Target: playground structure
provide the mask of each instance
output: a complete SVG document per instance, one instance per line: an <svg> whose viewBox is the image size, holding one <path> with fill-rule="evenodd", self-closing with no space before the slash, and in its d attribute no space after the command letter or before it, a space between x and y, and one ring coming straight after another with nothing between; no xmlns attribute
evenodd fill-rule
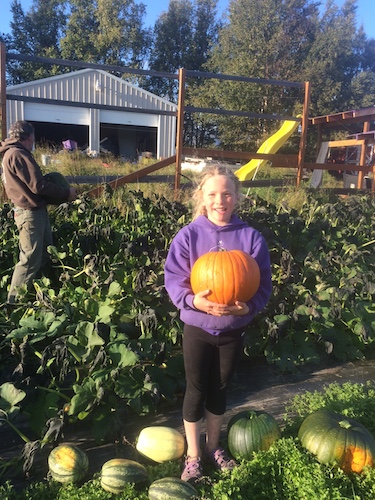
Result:
<svg viewBox="0 0 375 500"><path fill-rule="evenodd" d="M375 119L375 107L359 110L348 111L320 117L309 118L310 94L310 82L292 82L191 71L182 68L175 74L126 68L126 73L143 74L178 79L179 86L178 101L176 116L177 121L176 154L108 183L113 189L135 181L139 181L146 176L170 165L175 164L175 193L180 190L182 160L186 156L203 159L209 157L213 160L221 161L232 160L236 162L247 162L236 172L245 187L250 187L255 180L249 180L260 167L268 163L274 168L292 168L296 173L296 186L300 185L305 171L314 171L333 170L344 172L355 170L358 174L357 188L362 189L364 176L370 172L374 175L375 165L366 163L366 150L375 140L375 131L370 130L371 124ZM292 87L301 89L303 93L302 114L296 117L227 110L189 107L185 105L185 88L187 78L214 78L227 81L250 82L260 85L273 85L285 88ZM186 112L194 112L246 117L251 118L284 122L281 128L261 145L256 153L245 151L233 151L214 149L190 148L183 146L183 137L184 117ZM344 164L336 165L328 162L327 156L319 153L322 147L322 128L327 127L363 123L362 132L355 132L356 145L360 148L359 163L353 169L353 164ZM124 73L124 68L120 67L73 61L45 58L11 53L7 54L4 43L0 43L0 115L2 136L6 137L6 81L5 76L6 60L10 59L81 68L94 68ZM305 162L305 156L308 126L318 126L319 134L317 160L313 163ZM297 128L300 134L298 154L281 154L277 152ZM104 189L104 185L99 185L89 191L89 195L94 197L100 195ZM135 108L124 107L125 112L138 112ZM372 182L372 192L375 193L375 183ZM22 100L27 101L26 95Z"/></svg>
<svg viewBox="0 0 375 500"><path fill-rule="evenodd" d="M374 125L375 117L375 106L363 109L346 111L323 116L315 117L310 120L312 126L317 126L319 139L318 146L317 164L321 163L325 165L325 170L342 174L345 188L356 189L371 189L373 194L375 191L375 157L374 153L375 147L375 129L371 131L371 125ZM322 139L324 129L326 130L343 129L347 131L348 135L347 139L341 140L324 142ZM362 125L362 131L351 132L351 127L360 125ZM319 168L317 166L314 172L317 179L320 175ZM365 182L369 173L372 177L371 182Z"/></svg>
<svg viewBox="0 0 375 500"><path fill-rule="evenodd" d="M366 152L364 161L366 166L372 171L372 167L375 159L374 154L374 141L368 140L367 142L348 139L346 140L332 141L322 142L317 159L317 163L330 163L340 168L340 170L329 170L332 176L343 180L344 188L359 189L367 189L372 187L372 179L364 171L361 185L359 185L358 173L355 167L360 164L362 151ZM312 187L316 188L320 187L322 180L323 170L315 169L311 181ZM353 171L342 172L340 165L353 165Z"/></svg>

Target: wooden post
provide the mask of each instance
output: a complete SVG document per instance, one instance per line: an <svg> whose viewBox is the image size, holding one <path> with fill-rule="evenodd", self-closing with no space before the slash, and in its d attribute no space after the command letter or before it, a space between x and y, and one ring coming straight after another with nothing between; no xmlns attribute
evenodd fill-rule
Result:
<svg viewBox="0 0 375 500"><path fill-rule="evenodd" d="M1 132L1 139L4 140L7 136L6 110L6 47L4 42L0 42L0 104L0 110Z"/></svg>
<svg viewBox="0 0 375 500"><path fill-rule="evenodd" d="M366 158L367 140L364 140L360 155L360 160L359 164L362 165L366 165ZM363 171L358 171L358 178L357 187L358 189L362 189L363 185L363 181L364 173ZM369 132L370 128L370 121L366 121L363 126L363 133Z"/></svg>
<svg viewBox="0 0 375 500"><path fill-rule="evenodd" d="M302 127L300 143L298 157L298 163L297 180L296 185L299 186L302 180L304 164L304 158L306 149L307 135L308 123L308 119L310 103L311 90L310 89L310 82L305 82L305 93L303 109L302 118Z"/></svg>
<svg viewBox="0 0 375 500"><path fill-rule="evenodd" d="M186 76L186 71L184 68L180 68L178 73L179 77L179 89L178 102L177 121L176 144L176 159L175 182L175 196L177 196L180 190L181 174L182 151L183 143L183 137L184 115L185 86Z"/></svg>

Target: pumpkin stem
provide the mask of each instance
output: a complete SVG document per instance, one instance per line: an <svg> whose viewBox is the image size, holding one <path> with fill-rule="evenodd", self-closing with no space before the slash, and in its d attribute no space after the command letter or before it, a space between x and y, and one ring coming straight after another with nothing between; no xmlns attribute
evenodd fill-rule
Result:
<svg viewBox="0 0 375 500"><path fill-rule="evenodd" d="M219 251L226 251L226 250L222 241L220 240L218 243Z"/></svg>
<svg viewBox="0 0 375 500"><path fill-rule="evenodd" d="M217 242L219 244L209 249L209 252L216 251L220 252L224 252L227 251L224 246L223 242L221 240Z"/></svg>
<svg viewBox="0 0 375 500"><path fill-rule="evenodd" d="M345 428L343 429L348 429L352 427L349 421L347 420L341 420L339 423L340 427Z"/></svg>

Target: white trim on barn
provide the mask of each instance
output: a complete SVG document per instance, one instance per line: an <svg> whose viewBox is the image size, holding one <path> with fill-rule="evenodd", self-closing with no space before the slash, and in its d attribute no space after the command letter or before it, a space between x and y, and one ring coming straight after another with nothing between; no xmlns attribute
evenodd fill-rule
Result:
<svg viewBox="0 0 375 500"><path fill-rule="evenodd" d="M140 146L147 147L152 142L153 148L152 154L158 158L173 156L175 152L177 106L166 99L161 98L103 70L91 69L85 69L17 85L7 88L7 129L16 120L27 120L34 123L57 124L89 127L86 132L88 149L98 151L104 139L100 132L113 130L120 143L119 148L120 155L134 148L134 155L142 153L135 142L142 134L143 140ZM138 137L134 131L138 130ZM146 140L152 137L152 141Z"/></svg>

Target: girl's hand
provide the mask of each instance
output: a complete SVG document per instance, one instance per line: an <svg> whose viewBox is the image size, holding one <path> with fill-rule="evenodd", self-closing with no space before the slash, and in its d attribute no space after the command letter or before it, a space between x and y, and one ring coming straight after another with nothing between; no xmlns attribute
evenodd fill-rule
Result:
<svg viewBox="0 0 375 500"><path fill-rule="evenodd" d="M210 301L206 298L211 292L209 289L204 291L200 292L195 295L193 300L193 304L195 308L208 314L216 316L221 316L229 314L228 310L228 306L221 304L215 303Z"/></svg>
<svg viewBox="0 0 375 500"><path fill-rule="evenodd" d="M211 315L218 316L230 315L241 316L247 314L249 311L247 304L243 302L236 301L235 305L230 306L228 305L215 303L210 301L206 298L211 292L210 290L206 290L196 294L193 300L193 304L195 308L204 312Z"/></svg>
<svg viewBox="0 0 375 500"><path fill-rule="evenodd" d="M234 306L228 306L229 311L231 311L228 313L236 316L241 316L246 315L249 311L250 310L248 306L245 302L236 301Z"/></svg>

